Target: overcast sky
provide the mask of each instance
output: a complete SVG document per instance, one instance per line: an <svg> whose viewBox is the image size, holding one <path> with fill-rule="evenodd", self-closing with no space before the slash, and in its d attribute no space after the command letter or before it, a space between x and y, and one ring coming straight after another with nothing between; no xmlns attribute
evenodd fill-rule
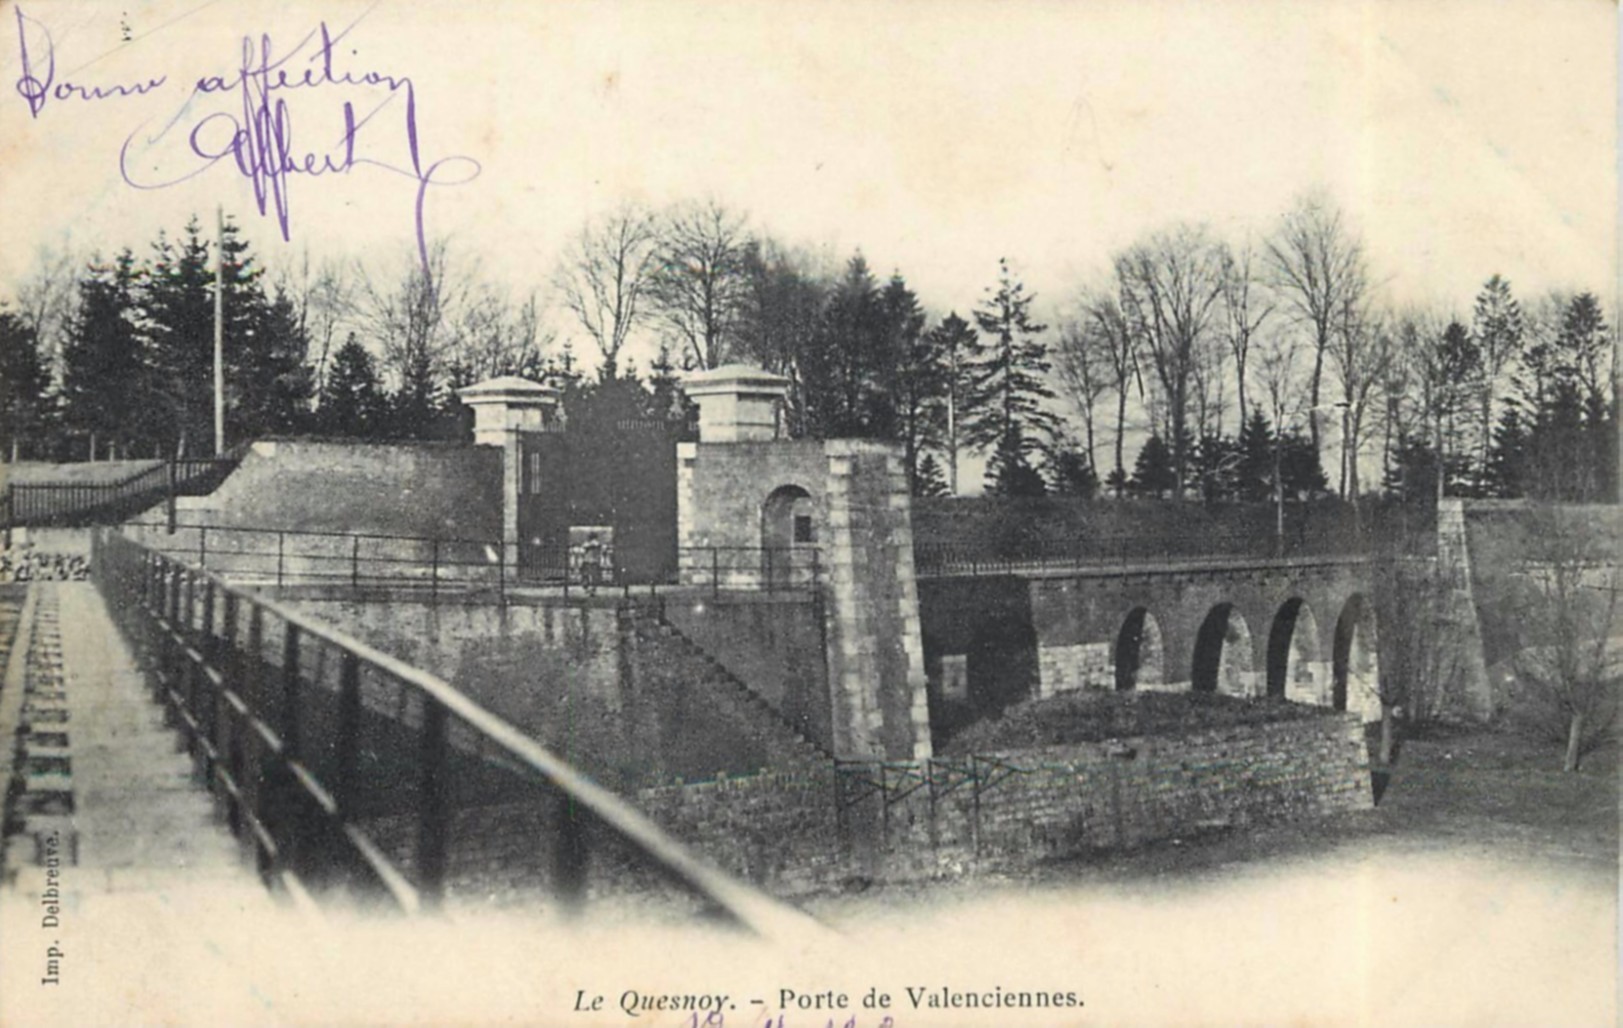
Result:
<svg viewBox="0 0 1623 1028"><path fill-rule="evenodd" d="M287 180L289 244L281 242L273 200L262 218L249 180L227 158L210 166L192 151L192 128L216 111L242 118L241 37L266 33L279 59L325 20L335 33L361 18L333 50L334 74L410 77L421 161L478 162L476 179L426 189L422 230L492 259L515 287L542 286L562 241L589 216L630 196L653 204L704 194L742 210L776 236L845 253L859 246L881 275L899 267L934 313L972 307L1007 255L1047 306L1141 233L1179 219L1207 220L1230 239L1266 230L1299 192L1321 185L1345 208L1394 300L1443 300L1464 310L1487 275L1504 273L1522 296L1559 285L1615 294L1617 78L1615 6L1601 1L1516 3L460 3L330 4L205 2L91 4L35 0L20 5L33 77L46 77L45 32L55 45L54 90L166 80L145 95L94 100L48 96L36 112L15 85L22 74L18 4L6 3L0 54L8 87L0 98L0 285L6 293L43 243L113 251L221 205L244 221L257 247L397 259L415 249L417 180L364 162L344 174ZM389 99L355 135L355 157L408 167L405 90L327 85L271 94L290 103L293 154L343 154L345 100L360 118ZM194 137L200 150L220 152L231 126L217 117ZM296 76L323 66L313 42L284 66ZM442 163L436 179L467 179L472 162ZM192 96L199 77L221 75L224 93ZM143 187L203 169L185 182L157 190Z"/></svg>

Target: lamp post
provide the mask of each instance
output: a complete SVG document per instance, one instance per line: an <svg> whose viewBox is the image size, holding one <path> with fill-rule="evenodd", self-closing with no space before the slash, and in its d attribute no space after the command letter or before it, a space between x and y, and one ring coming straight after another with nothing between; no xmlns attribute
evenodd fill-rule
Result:
<svg viewBox="0 0 1623 1028"><path fill-rule="evenodd" d="M223 206L217 204L217 234L215 252L214 325L213 354L214 428L214 456L221 457L224 451L224 393L223 370L223 299L224 239Z"/></svg>

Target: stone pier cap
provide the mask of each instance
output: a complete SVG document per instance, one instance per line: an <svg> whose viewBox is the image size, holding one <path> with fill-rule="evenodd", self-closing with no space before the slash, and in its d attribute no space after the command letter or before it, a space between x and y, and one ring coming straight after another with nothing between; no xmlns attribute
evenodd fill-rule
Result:
<svg viewBox="0 0 1623 1028"><path fill-rule="evenodd" d="M682 381L683 391L699 406L699 434L702 442L745 442L768 441L778 438L778 407L787 396L789 382L787 378L750 365L735 363L689 374Z"/></svg>
<svg viewBox="0 0 1623 1028"><path fill-rule="evenodd" d="M485 380L457 391L458 398L474 411L474 442L479 445L503 445L506 434L518 431L538 431L550 425L556 418L559 396L557 388L530 379L509 375Z"/></svg>

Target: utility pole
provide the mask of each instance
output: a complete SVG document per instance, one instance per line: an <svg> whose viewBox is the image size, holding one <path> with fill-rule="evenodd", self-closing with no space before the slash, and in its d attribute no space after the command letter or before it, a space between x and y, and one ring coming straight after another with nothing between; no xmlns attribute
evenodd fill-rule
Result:
<svg viewBox="0 0 1623 1028"><path fill-rule="evenodd" d="M224 434L223 317L223 269L224 265L223 254L224 233L223 228L223 206L217 203L217 224L214 309L213 381L214 391L214 456L221 457L225 449Z"/></svg>

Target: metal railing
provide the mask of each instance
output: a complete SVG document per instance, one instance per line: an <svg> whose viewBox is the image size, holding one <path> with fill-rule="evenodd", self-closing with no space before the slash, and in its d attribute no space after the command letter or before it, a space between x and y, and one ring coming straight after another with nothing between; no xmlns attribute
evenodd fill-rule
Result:
<svg viewBox="0 0 1623 1028"><path fill-rule="evenodd" d="M433 597L485 591L502 596L514 576L499 542L396 534L264 528L220 525L180 525L171 532L163 522L128 522L122 528L155 550L239 582L268 585L330 585L347 587L356 593L370 589L412 587Z"/></svg>
<svg viewBox="0 0 1623 1028"><path fill-rule="evenodd" d="M1241 534L1193 533L1179 544L1127 534L1112 536L1095 535L1085 539L1031 541L1005 547L969 546L917 543L914 548L914 564L918 577L975 577L1073 569L1127 567L1186 562L1252 564L1262 561L1321 558L1342 560L1366 555L1356 546L1278 545L1273 538Z"/></svg>
<svg viewBox="0 0 1623 1028"><path fill-rule="evenodd" d="M207 495L240 463L240 453L217 458L190 458L162 462L107 482L11 482L0 493L0 526L8 531L14 526L81 525L119 521L175 496Z"/></svg>
<svg viewBox="0 0 1623 1028"><path fill-rule="evenodd" d="M566 589L597 586L614 587L661 585L707 586L715 593L725 589L778 592L813 589L822 581L819 550L811 545L747 547L743 546L683 546L675 549L675 569L659 575L631 572L608 550L598 555L578 545L570 547L525 546L521 548L519 577L528 581L563 585Z"/></svg>
<svg viewBox="0 0 1623 1028"><path fill-rule="evenodd" d="M793 592L815 590L822 582L821 558L816 547L678 547L675 570L662 576L637 575L618 565L611 550L596 555L583 547L521 547L516 567L498 541L376 533L321 531L218 525L178 525L171 531L166 522L126 522L122 529L155 550L242 583L282 586L321 585L344 587L357 594L370 590L413 590L430 598L483 596L505 601L510 588L521 585L559 588L566 599L606 591L643 594L679 586L726 590Z"/></svg>
<svg viewBox="0 0 1623 1028"><path fill-rule="evenodd" d="M492 872L479 840L519 814L535 836L518 854L565 913L577 912L588 895L595 860L617 885L621 875L662 878L745 929L776 939L820 928L815 921L704 863L635 809L439 678L275 602L256 595L104 528L94 535L95 579L119 625L133 643L168 719L179 728L203 781L223 806L227 824L251 846L266 882L292 878L302 888L336 888L365 896L381 896L408 913L441 907L469 850L479 873ZM500 803L500 818L483 813Z"/></svg>

